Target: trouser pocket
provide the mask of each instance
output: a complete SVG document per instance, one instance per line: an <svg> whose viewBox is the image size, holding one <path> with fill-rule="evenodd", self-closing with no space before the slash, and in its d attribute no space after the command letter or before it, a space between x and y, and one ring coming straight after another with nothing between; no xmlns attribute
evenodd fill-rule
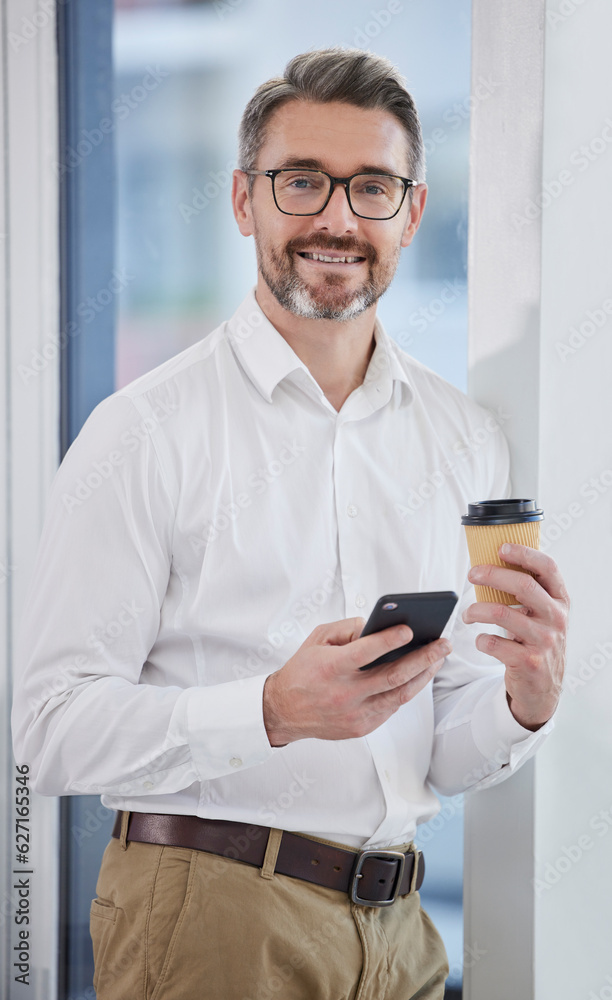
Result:
<svg viewBox="0 0 612 1000"><path fill-rule="evenodd" d="M105 851L96 888L97 896L91 907L90 929L94 948L95 973L94 983L98 1000L148 1000L155 984L150 975L150 957L154 966L160 958L162 967L172 936L173 928L184 901L186 878L182 888L178 872L176 888L179 899L165 899L167 909L162 917L163 897L157 890L166 883L164 879L158 880L165 867L164 853L170 849L155 845L130 843L125 851L114 837ZM187 871L192 851L176 849L187 857ZM170 921L167 930L163 930L164 920ZM150 955L150 946L155 947L155 955Z"/></svg>
<svg viewBox="0 0 612 1000"><path fill-rule="evenodd" d="M110 901L97 898L91 901L90 916L90 933L92 940L94 960L96 971L92 982L96 990L98 985L98 977L97 972L103 964L105 955L111 939L116 922L117 909Z"/></svg>

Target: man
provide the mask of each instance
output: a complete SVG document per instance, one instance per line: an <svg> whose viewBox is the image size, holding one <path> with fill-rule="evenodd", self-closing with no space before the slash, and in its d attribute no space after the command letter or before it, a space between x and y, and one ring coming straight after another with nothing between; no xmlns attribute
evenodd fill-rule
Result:
<svg viewBox="0 0 612 1000"><path fill-rule="evenodd" d="M255 292L209 337L100 404L65 459L55 483L23 631L24 666L14 709L15 750L28 763L42 794L102 793L104 803L119 810L92 906L97 998L442 998L447 971L445 952L417 894L424 865L413 845L416 827L438 809L432 787L450 793L496 783L531 755L550 730L559 697L568 596L555 564L543 553L512 545L503 560L518 569L483 567L468 574L518 596L520 609L474 601L467 583L468 560L459 517L469 500L507 495L507 450L492 418L388 340L375 316L377 302L418 229L426 201L421 133L412 98L386 59L358 51L324 50L293 58L283 78L263 84L247 106L240 129L241 170L235 171L232 200L240 233L253 235L259 264ZM358 669L384 652L406 643L411 631L403 625L361 639L362 615L384 593L457 589L463 595L448 637L366 673ZM443 483L421 505L409 501L438 469ZM502 626L508 635L479 634L479 625Z"/></svg>

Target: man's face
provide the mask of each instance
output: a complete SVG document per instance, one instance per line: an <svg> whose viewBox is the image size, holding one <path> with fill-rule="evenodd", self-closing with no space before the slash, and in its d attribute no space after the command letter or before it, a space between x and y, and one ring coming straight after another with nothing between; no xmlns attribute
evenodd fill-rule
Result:
<svg viewBox="0 0 612 1000"><path fill-rule="evenodd" d="M260 274L280 305L293 314L307 318L345 321L353 318L372 306L389 286L397 268L401 247L410 243L419 224L426 197L425 184L416 189L411 206L408 194L397 216L389 220L366 220L352 214L343 185L337 185L326 208L316 216L292 216L281 213L275 206L270 178L259 176L254 179L252 196L234 197L235 210L242 234L254 236ZM281 107L269 121L267 138L259 153L257 170L299 166L324 170L333 176L347 177L364 170L408 176L407 136L399 121L388 112L363 109L340 102L325 104L295 101ZM317 255L351 258L343 262L312 259ZM238 190L246 192L246 176L239 174Z"/></svg>

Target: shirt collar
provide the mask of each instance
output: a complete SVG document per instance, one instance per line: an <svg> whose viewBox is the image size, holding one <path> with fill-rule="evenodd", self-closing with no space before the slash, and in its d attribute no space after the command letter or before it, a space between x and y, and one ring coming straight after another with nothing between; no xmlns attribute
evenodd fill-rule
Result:
<svg viewBox="0 0 612 1000"><path fill-rule="evenodd" d="M302 371L317 385L307 368L282 336L270 322L265 315L257 302L253 287L227 324L228 336L239 361L256 388L268 402L272 402L272 394L277 385L293 372Z"/></svg>
<svg viewBox="0 0 612 1000"><path fill-rule="evenodd" d="M253 287L227 324L227 334L239 361L253 384L265 399L271 403L274 389L285 377L294 376L325 400L322 390L305 365L282 336L267 318L257 302ZM411 399L410 380L399 359L394 344L385 332L380 321L376 318L374 330L375 346L362 387L374 410L389 400L395 380L408 390L401 393L404 400Z"/></svg>
<svg viewBox="0 0 612 1000"><path fill-rule="evenodd" d="M363 389L369 392L372 386L376 392L381 392L386 398L390 396L394 383L399 382L402 389L402 399L407 402L412 399L412 390L409 377L400 360L397 346L386 333L379 319L377 317L374 328L375 348L366 373L363 384Z"/></svg>

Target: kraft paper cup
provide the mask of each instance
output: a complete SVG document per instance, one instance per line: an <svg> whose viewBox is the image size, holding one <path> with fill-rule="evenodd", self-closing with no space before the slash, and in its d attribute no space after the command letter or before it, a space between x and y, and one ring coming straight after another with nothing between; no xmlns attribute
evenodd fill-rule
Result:
<svg viewBox="0 0 612 1000"><path fill-rule="evenodd" d="M523 572L527 571L501 560L498 553L500 546L506 542L521 544L535 549L539 549L540 531L540 523L543 518L543 511L536 506L535 500L523 499L509 499L507 500L488 500L468 505L468 514L462 517L472 567L479 565L488 564L509 568ZM487 586L475 585L477 601L500 603L511 605L521 604L516 596Z"/></svg>

